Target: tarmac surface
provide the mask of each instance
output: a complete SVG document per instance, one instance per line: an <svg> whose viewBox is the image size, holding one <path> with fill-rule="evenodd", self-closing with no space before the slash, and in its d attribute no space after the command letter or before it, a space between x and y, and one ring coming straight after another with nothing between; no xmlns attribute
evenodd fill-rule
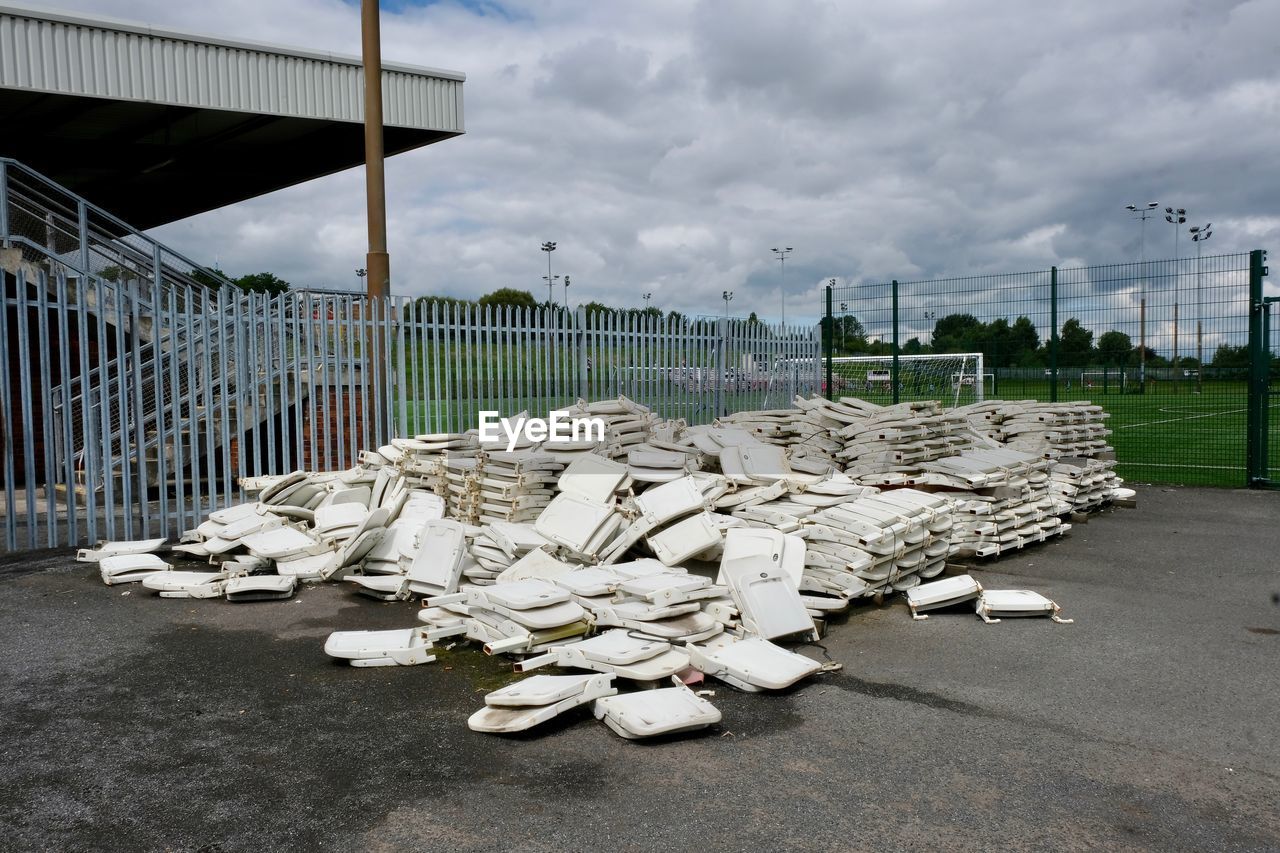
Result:
<svg viewBox="0 0 1280 853"><path fill-rule="evenodd" d="M8 850L699 850L831 850L926 848L1280 850L1280 493L1143 488L1137 509L1108 510L1056 540L973 570L987 588L1033 588L1060 602L1072 626L1030 618L987 625L963 609L913 623L900 597L882 607L860 606L805 653L844 664L781 695L745 694L711 681L724 722L707 732L656 742L624 742L582 708L521 738L473 734L464 723L486 692L512 680L509 663L461 646L418 668L355 669L330 660L321 649L330 630L410 626L415 604L361 601L337 583L303 590L292 602L160 601L137 585L107 587L63 550L0 557L0 848Z"/></svg>

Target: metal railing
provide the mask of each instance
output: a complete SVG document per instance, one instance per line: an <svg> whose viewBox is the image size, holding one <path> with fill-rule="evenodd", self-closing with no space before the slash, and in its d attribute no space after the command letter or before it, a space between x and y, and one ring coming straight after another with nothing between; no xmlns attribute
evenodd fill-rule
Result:
<svg viewBox="0 0 1280 853"><path fill-rule="evenodd" d="M1274 346L1259 344L1251 361L1251 290L1263 294L1263 252L1246 253L919 281L890 281L829 288L823 326L832 355L982 353L988 399L1091 400L1107 408L1121 475L1139 482L1235 486L1280 478L1280 462L1274 453L1253 463L1270 474L1250 471L1249 430L1275 433L1280 424L1276 401L1259 408L1249 426L1251 368L1280 381L1280 362ZM927 393L895 380L882 398L912 399Z"/></svg>
<svg viewBox="0 0 1280 853"><path fill-rule="evenodd" d="M555 308L463 307L399 298L373 303L360 296L317 293L255 294L224 288L214 291L20 272L5 275L4 310L0 317L0 417L4 547L12 549L173 534L197 524L209 511L244 499L240 478L297 469L332 470L351 467L364 449L377 448L392 437L472 430L481 410L541 413L583 399L630 396L665 416L703 424L726 412L790 406L794 396L820 391L822 363L817 328L779 328L738 320L690 320L656 315L570 312Z"/></svg>

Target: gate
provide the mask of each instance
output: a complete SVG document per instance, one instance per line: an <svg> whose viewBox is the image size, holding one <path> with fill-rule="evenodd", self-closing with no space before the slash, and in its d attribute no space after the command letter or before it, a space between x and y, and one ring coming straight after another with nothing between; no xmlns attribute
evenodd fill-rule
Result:
<svg viewBox="0 0 1280 853"><path fill-rule="evenodd" d="M1253 487L1280 489L1280 345L1276 344L1273 308L1280 298L1264 296L1263 279L1269 272L1264 251L1253 251L1250 257L1250 314L1249 347L1250 364L1248 414L1248 461L1249 485Z"/></svg>

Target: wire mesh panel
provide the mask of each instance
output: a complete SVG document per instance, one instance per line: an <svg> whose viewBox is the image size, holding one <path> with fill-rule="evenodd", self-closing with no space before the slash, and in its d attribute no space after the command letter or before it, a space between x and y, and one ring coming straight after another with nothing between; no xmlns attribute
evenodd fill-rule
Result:
<svg viewBox="0 0 1280 853"><path fill-rule="evenodd" d="M823 328L831 338L835 390L883 403L899 399L944 399L956 390L954 384L918 380L906 357L940 360L968 352L982 354L982 391L987 399L1091 400L1107 408L1121 475L1142 482L1237 486L1244 484L1248 371L1249 254L1045 270L1014 274L883 283L833 288L831 314ZM857 384L851 374L842 381L841 357L880 356L890 364L896 338L899 353L897 381L884 381L885 366L877 366L876 382ZM939 361L932 372L945 374L945 362Z"/></svg>

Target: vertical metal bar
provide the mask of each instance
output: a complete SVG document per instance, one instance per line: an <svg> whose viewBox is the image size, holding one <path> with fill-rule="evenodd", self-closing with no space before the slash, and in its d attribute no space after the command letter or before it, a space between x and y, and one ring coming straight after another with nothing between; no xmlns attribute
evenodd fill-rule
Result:
<svg viewBox="0 0 1280 853"><path fill-rule="evenodd" d="M441 316L442 326L440 332L444 347L444 384L440 398L445 417L444 427L440 432L455 432L453 423L456 418L456 407L453 401L453 390L455 384L456 359L457 359L455 343L453 336L456 325L457 311L456 304L438 304Z"/></svg>
<svg viewBox="0 0 1280 853"><path fill-rule="evenodd" d="M338 359L337 348L329 346L333 338L329 323L330 306L337 307L337 301L331 301L326 298L320 298L320 340L316 347L320 349L320 368L324 381L322 403L321 407L324 411L323 429L324 445L324 460L320 470L332 471L337 462L334 458L334 442L337 437L337 428L334 424L333 407L333 397L337 390L337 379L341 374L337 373Z"/></svg>
<svg viewBox="0 0 1280 853"><path fill-rule="evenodd" d="M479 380L484 384L484 399L490 403L489 408L500 408L500 404L495 398L493 384L493 360L490 354L492 319L493 313L491 305L477 306L477 345L476 349L477 365L479 372Z"/></svg>
<svg viewBox="0 0 1280 853"><path fill-rule="evenodd" d="M899 305L899 283L896 279L892 281L892 371L891 375L892 387L892 402L897 405L900 401L900 328Z"/></svg>
<svg viewBox="0 0 1280 853"><path fill-rule="evenodd" d="M210 511L217 506L219 473L216 464L216 453L220 451L222 456L223 503L227 504L232 482L231 412L233 407L238 411L238 390L232 371L243 362L234 346L239 342L235 312L238 301L230 288L223 286L216 291L213 317L209 312L207 302L201 306L198 334L195 328L196 315L189 306L186 319L187 332L197 351L191 352L188 372L192 390L189 406L193 420L192 463L192 504L198 524L202 515L206 492ZM215 344L219 366L216 388L212 372ZM199 441L201 409L203 409L203 442ZM229 315L227 303L229 298L233 301ZM200 458L203 443L204 463ZM203 397L195 395L198 387ZM200 385L195 384L199 373ZM228 381L234 383L229 391Z"/></svg>
<svg viewBox="0 0 1280 853"><path fill-rule="evenodd" d="M342 383L335 392L337 396L338 444L339 449L337 463L339 468L347 468L351 464L347 436L351 431L350 424L353 417L354 395L352 391L354 384L353 372L352 343L351 337L354 332L351 321L352 300L341 297L335 297L335 323L338 335L338 343L337 348L340 355L338 381Z"/></svg>
<svg viewBox="0 0 1280 853"><path fill-rule="evenodd" d="M364 299L361 306L360 321L361 336L358 341L362 351L363 380L360 384L361 403L360 414L360 444L352 452L357 460L361 450L377 447L378 422L381 417L378 395L382 365L378 350L375 316L382 303L377 299Z"/></svg>
<svg viewBox="0 0 1280 853"><path fill-rule="evenodd" d="M432 418L430 431L437 433L444 432L442 417L445 407L444 385L442 381L442 366L447 377L447 366L444 362L445 345L443 341L442 320L439 302L433 300L430 304L430 321L429 332L424 343L424 352L430 354L433 381L428 396L432 409Z"/></svg>
<svg viewBox="0 0 1280 853"><path fill-rule="evenodd" d="M163 290L159 282L152 282L151 289L152 340L151 340L157 443L157 468L160 535L168 537L170 529L168 490L169 474L167 457L168 443L168 420L166 408L169 397L177 392L170 386L169 395L165 394L166 371L164 365L165 350L161 339L167 334L172 345L175 341L170 328L166 325L162 302Z"/></svg>
<svg viewBox="0 0 1280 853"><path fill-rule="evenodd" d="M327 421L323 424L317 423L317 405L316 396L321 386L317 381L317 374L315 360L315 327L318 321L313 295L309 291L302 296L301 317L305 324L306 372L306 417L304 421L301 417L303 411L299 411L301 434L305 437L308 452L306 469L313 471L327 470L317 455L317 432L323 429L327 431ZM298 447L302 448L302 439Z"/></svg>
<svg viewBox="0 0 1280 853"><path fill-rule="evenodd" d="M46 547L52 547L56 544L58 528L56 483L57 479L56 440L53 430L52 391L53 373L50 355L51 349L49 322L48 280L43 280L36 296L37 324L37 362L40 366L39 400L40 426L43 450L43 479L45 491L45 525Z"/></svg>
<svg viewBox="0 0 1280 853"><path fill-rule="evenodd" d="M96 371L99 379L94 386L97 395L99 440L101 449L98 469L103 479L106 538L116 539L115 468L111 442L110 412L113 399L118 399L112 394L110 368L113 360L110 356L107 333L107 322L108 308L105 302L106 285L100 280L94 282L96 296L97 316L95 320L98 347Z"/></svg>
<svg viewBox="0 0 1280 853"><path fill-rule="evenodd" d="M177 289L168 289L165 309L166 325L169 330L171 354L169 359L170 413L172 425L174 472L174 502L178 533L182 532L187 526L186 505L186 477L184 471L184 454L186 446L182 416L182 403L185 397L195 389L188 388L184 390L181 385L180 362L179 353L185 353L189 361L193 344L190 339L180 336L178 328ZM189 292L186 304L191 302Z"/></svg>
<svg viewBox="0 0 1280 853"><path fill-rule="evenodd" d="M58 310L58 365L59 395L63 404L63 413L59 419L61 427L61 473L67 499L67 546L79 545L79 504L76 498L76 439L72 422L72 339L70 335L70 298L65 275L59 275L54 300ZM76 280L84 279L83 275Z"/></svg>
<svg viewBox="0 0 1280 853"><path fill-rule="evenodd" d="M133 403L132 408L134 456L136 460L138 483L138 514L140 518L141 538L149 538L151 529L150 482L148 471L147 449L148 417L146 409L142 371L141 311L141 283L135 283L130 286L130 331L132 370L132 385Z"/></svg>
<svg viewBox="0 0 1280 853"><path fill-rule="evenodd" d="M304 331L302 327L303 318L300 313L301 296L291 295L282 299L282 306L287 305L289 310L289 323L281 322L287 330L287 335L282 335L282 340L290 344L290 351L288 355L286 377L292 381L292 403L284 408L284 418L282 432L285 436L286 458L285 470L306 469L303 427L303 415L304 399L302 381Z"/></svg>
<svg viewBox="0 0 1280 853"><path fill-rule="evenodd" d="M36 513L37 509L36 488L37 477L34 453L33 398L31 370L33 365L41 362L39 354L32 352L29 334L29 306L28 287L24 277L20 276L17 297L17 320L18 334L20 409L22 416L23 458L26 505L28 548L36 548ZM44 272L37 277L37 287L45 287Z"/></svg>
<svg viewBox="0 0 1280 853"><path fill-rule="evenodd" d="M240 479L249 473L246 463L245 441L247 433L245 420L251 416L250 401L245 395L255 393L249 378L252 367L249 357L249 338L252 333L251 294L232 293L235 340L235 349L234 430L223 436L226 448L231 449L230 442L235 441L235 465L224 481L224 494L229 495Z"/></svg>
<svg viewBox="0 0 1280 853"><path fill-rule="evenodd" d="M396 395L392 397L394 409L399 414L394 433L400 437L409 437L408 419L408 408L410 392L407 367L408 352L406 348L406 311L412 312L412 302L405 303L401 300L388 300L392 302L387 318L389 323L394 316L395 326L388 328L388 340L394 334L395 346L394 350L395 368L395 387Z"/></svg>
<svg viewBox="0 0 1280 853"><path fill-rule="evenodd" d="M16 431L12 394L10 369L6 363L5 369L0 370L0 429L3 435L3 469L6 511L4 517L6 550L12 551L17 549L16 467L14 438ZM8 279L0 273L0 345L0 349L6 356L13 351L10 344ZM16 285L13 305L18 306L18 293L25 287L24 274L19 270L15 277ZM0 171L0 188L4 188L4 173ZM19 370L23 369L19 360Z"/></svg>
<svg viewBox="0 0 1280 853"><path fill-rule="evenodd" d="M827 322L825 330L824 352L826 361L825 378L825 397L830 400L836 399L833 382L833 343L835 331L835 320L833 312L833 286L829 284L826 288L826 318Z"/></svg>
<svg viewBox="0 0 1280 853"><path fill-rule="evenodd" d="M95 424L93 417L93 396L96 390L92 383L89 354L90 346L88 296L90 283L81 275L76 282L76 334L79 368L79 383L81 398L81 462L84 471L86 528L84 541L91 544L97 540L97 488L100 481L96 447Z"/></svg>
<svg viewBox="0 0 1280 853"><path fill-rule="evenodd" d="M1246 458L1247 486L1254 487L1265 484L1268 472L1268 460L1264 454L1264 433L1269 427L1267 416L1270 364L1269 342L1264 326L1265 312L1269 311L1269 305L1264 301L1263 280L1266 273L1264 266L1265 254L1262 250L1252 250L1249 255L1248 337L1249 361L1246 436Z"/></svg>
<svg viewBox="0 0 1280 853"><path fill-rule="evenodd" d="M125 538L134 539L133 517L137 514L133 502L133 465L129 446L132 405L131 389L128 383L130 356L125 335L125 289L121 284L114 288L115 302L115 325L117 384L118 393L114 400L118 413L118 429L116 442L119 450L122 524Z"/></svg>
<svg viewBox="0 0 1280 853"><path fill-rule="evenodd" d="M1050 319L1051 327L1050 350L1050 402L1057 402L1059 386L1058 377L1059 335L1058 314L1058 270L1057 266L1052 266L1050 272ZM981 376L977 379L981 383Z"/></svg>

